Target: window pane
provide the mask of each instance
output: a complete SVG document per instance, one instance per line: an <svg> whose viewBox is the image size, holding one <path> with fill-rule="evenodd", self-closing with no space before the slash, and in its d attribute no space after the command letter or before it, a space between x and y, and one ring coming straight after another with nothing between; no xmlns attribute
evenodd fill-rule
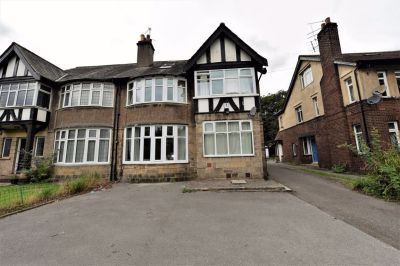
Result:
<svg viewBox="0 0 400 266"><path fill-rule="evenodd" d="M228 154L227 141L227 134L225 133L221 133L223 134L216 134L216 154L219 155L224 155Z"/></svg>
<svg viewBox="0 0 400 266"><path fill-rule="evenodd" d="M148 161L150 160L151 152L151 139L149 138L144 138L143 155L143 159L144 161Z"/></svg>
<svg viewBox="0 0 400 266"><path fill-rule="evenodd" d="M237 79L226 79L225 82L225 93L228 94L234 94L239 93L239 80Z"/></svg>
<svg viewBox="0 0 400 266"><path fill-rule="evenodd" d="M8 138L7 138L3 140L2 157L9 157L10 155L11 145L12 139Z"/></svg>
<svg viewBox="0 0 400 266"><path fill-rule="evenodd" d="M179 80L178 83L178 97L177 101L180 102L186 102L186 82L181 80Z"/></svg>
<svg viewBox="0 0 400 266"><path fill-rule="evenodd" d="M79 99L80 91L73 91L72 93L71 106L75 106L79 105Z"/></svg>
<svg viewBox="0 0 400 266"><path fill-rule="evenodd" d="M227 128L226 127L226 122L216 122L215 124L216 128L216 132L226 132Z"/></svg>
<svg viewBox="0 0 400 266"><path fill-rule="evenodd" d="M230 70L225 70L225 78L237 78L238 76L238 70L236 69L232 69Z"/></svg>
<svg viewBox="0 0 400 266"><path fill-rule="evenodd" d="M88 141L87 156L87 161L89 162L93 162L95 157L95 147L96 141L94 140L90 140Z"/></svg>
<svg viewBox="0 0 400 266"><path fill-rule="evenodd" d="M134 142L134 161L139 161L140 159L140 139L135 139Z"/></svg>
<svg viewBox="0 0 400 266"><path fill-rule="evenodd" d="M210 71L210 78L212 79L219 78L223 78L223 71L221 70L212 70L214 71Z"/></svg>
<svg viewBox="0 0 400 266"><path fill-rule="evenodd" d="M64 147L64 143L66 142L62 141L61 140L60 144L58 156L58 162L63 162Z"/></svg>
<svg viewBox="0 0 400 266"><path fill-rule="evenodd" d="M65 96L64 101L64 105L62 106L69 106L69 101L70 93L66 93Z"/></svg>
<svg viewBox="0 0 400 266"><path fill-rule="evenodd" d="M16 105L19 106L23 106L24 104L26 94L26 90L20 90L18 93Z"/></svg>
<svg viewBox="0 0 400 266"><path fill-rule="evenodd" d="M76 149L75 162L83 162L84 154L85 140L78 140L77 142Z"/></svg>
<svg viewBox="0 0 400 266"><path fill-rule="evenodd" d="M178 136L182 137L186 137L186 126L178 126Z"/></svg>
<svg viewBox="0 0 400 266"><path fill-rule="evenodd" d="M126 139L125 146L125 160L127 161L131 161L131 151L132 153L131 146L132 140L130 139Z"/></svg>
<svg viewBox="0 0 400 266"><path fill-rule="evenodd" d="M212 94L223 94L223 80L221 79L219 80L212 80Z"/></svg>
<svg viewBox="0 0 400 266"><path fill-rule="evenodd" d="M212 132L214 130L213 123L205 123L205 131L208 132Z"/></svg>
<svg viewBox="0 0 400 266"><path fill-rule="evenodd" d="M0 95L0 107L5 107L6 105L8 93L6 92L2 92Z"/></svg>
<svg viewBox="0 0 400 266"><path fill-rule="evenodd" d="M100 132L100 138L109 138L110 136L110 130L108 129L101 129Z"/></svg>
<svg viewBox="0 0 400 266"><path fill-rule="evenodd" d="M43 137L39 137L37 138L36 139L36 145L35 156L43 156L44 148L44 144L45 138Z"/></svg>
<svg viewBox="0 0 400 266"><path fill-rule="evenodd" d="M39 91L38 94L37 102L37 106L39 106L45 108L49 108L50 100L50 95L41 91Z"/></svg>
<svg viewBox="0 0 400 266"><path fill-rule="evenodd" d="M242 130L251 130L250 122L242 122Z"/></svg>
<svg viewBox="0 0 400 266"><path fill-rule="evenodd" d="M152 101L152 81L151 79L149 80L145 80L145 97L144 101L147 102Z"/></svg>
<svg viewBox="0 0 400 266"><path fill-rule="evenodd" d="M174 100L174 89L172 84L172 80L170 79L168 79L167 95L167 100L172 101ZM171 80L171 85L170 83Z"/></svg>
<svg viewBox="0 0 400 266"><path fill-rule="evenodd" d="M163 79L155 79L156 86L155 89L155 101L162 101L163 99Z"/></svg>
<svg viewBox="0 0 400 266"><path fill-rule="evenodd" d="M86 129L79 129L78 132L78 136L76 137L81 138L85 138L86 134Z"/></svg>
<svg viewBox="0 0 400 266"><path fill-rule="evenodd" d="M155 139L155 160L161 160L161 139Z"/></svg>
<svg viewBox="0 0 400 266"><path fill-rule="evenodd" d="M174 160L174 139L172 138L167 138L166 141L166 159L169 160Z"/></svg>
<svg viewBox="0 0 400 266"><path fill-rule="evenodd" d="M139 103L143 102L142 89L142 83L143 82L140 81L136 82L136 103Z"/></svg>
<svg viewBox="0 0 400 266"><path fill-rule="evenodd" d="M240 133L236 132L234 133L229 133L229 154L240 154Z"/></svg>
<svg viewBox="0 0 400 266"><path fill-rule="evenodd" d="M90 83L83 83L82 86L82 90L90 90Z"/></svg>
<svg viewBox="0 0 400 266"><path fill-rule="evenodd" d="M173 134L173 127L171 126L167 126L167 134L168 136L172 136Z"/></svg>
<svg viewBox="0 0 400 266"><path fill-rule="evenodd" d="M242 154L252 154L253 152L252 137L252 133L250 132L243 132L241 133L242 141Z"/></svg>
<svg viewBox="0 0 400 266"><path fill-rule="evenodd" d="M204 137L204 151L205 155L214 155L215 153L215 139L214 134L205 134Z"/></svg>
<svg viewBox="0 0 400 266"><path fill-rule="evenodd" d="M144 134L144 136L150 136L150 127L145 127Z"/></svg>
<svg viewBox="0 0 400 266"><path fill-rule="evenodd" d="M66 160L64 160L68 163L72 162L73 161L73 157L75 141L73 140L69 140L67 143Z"/></svg>
<svg viewBox="0 0 400 266"><path fill-rule="evenodd" d="M178 138L178 160L186 160L186 138Z"/></svg>
<svg viewBox="0 0 400 266"><path fill-rule="evenodd" d="M14 106L14 101L16 97L16 93L17 92L13 91L9 93L9 97L8 99L7 106Z"/></svg>
<svg viewBox="0 0 400 266"><path fill-rule="evenodd" d="M92 95L91 104L94 105L99 105L100 103L100 91L92 91Z"/></svg>
<svg viewBox="0 0 400 266"><path fill-rule="evenodd" d="M112 106L113 98L113 92L111 91L104 91L103 94L103 106Z"/></svg>
<svg viewBox="0 0 400 266"><path fill-rule="evenodd" d="M68 138L71 139L75 138L75 130L69 130L68 133Z"/></svg>
<svg viewBox="0 0 400 266"><path fill-rule="evenodd" d="M126 138L131 138L132 136L132 128L127 128L126 131Z"/></svg>
<svg viewBox="0 0 400 266"><path fill-rule="evenodd" d="M162 135L162 126L155 126L155 136L157 137L161 137Z"/></svg>
<svg viewBox="0 0 400 266"><path fill-rule="evenodd" d="M243 76L251 76L251 70L249 69L241 69L240 71L240 75Z"/></svg>
<svg viewBox="0 0 400 266"><path fill-rule="evenodd" d="M108 158L109 144L109 140L100 140L99 145L99 150L98 161L101 162L108 162Z"/></svg>
<svg viewBox="0 0 400 266"><path fill-rule="evenodd" d="M239 122L228 122L228 131L239 131Z"/></svg>
<svg viewBox="0 0 400 266"><path fill-rule="evenodd" d="M33 104L34 92L35 94L34 90L28 90L26 96L25 105L33 105Z"/></svg>
<svg viewBox="0 0 400 266"><path fill-rule="evenodd" d="M135 137L140 137L141 135L141 128L139 127L135 127Z"/></svg>
<svg viewBox="0 0 400 266"><path fill-rule="evenodd" d="M240 80L240 89L241 93L252 93L253 91L253 85L252 78L250 77L242 77Z"/></svg>
<svg viewBox="0 0 400 266"><path fill-rule="evenodd" d="M95 138L97 134L97 131L95 130L89 130L89 137L91 138Z"/></svg>
<svg viewBox="0 0 400 266"><path fill-rule="evenodd" d="M81 93L80 105L88 105L89 103L89 99L90 91L88 90L82 90Z"/></svg>
<svg viewBox="0 0 400 266"><path fill-rule="evenodd" d="M209 75L207 74L198 74L197 77L197 82L198 96L205 96L209 95Z"/></svg>

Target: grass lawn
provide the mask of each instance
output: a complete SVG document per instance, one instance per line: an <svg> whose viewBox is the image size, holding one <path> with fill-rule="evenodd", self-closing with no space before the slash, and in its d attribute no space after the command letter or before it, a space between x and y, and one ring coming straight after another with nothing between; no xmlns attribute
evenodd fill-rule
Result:
<svg viewBox="0 0 400 266"><path fill-rule="evenodd" d="M307 169L302 169L303 172L328 178L336 181L344 185L349 188L353 189L354 185L354 181L360 178L360 176L352 175L340 174L325 170Z"/></svg>
<svg viewBox="0 0 400 266"><path fill-rule="evenodd" d="M12 185L0 186L0 215L2 212L2 210L16 207L20 205L28 204L32 199L36 197L45 190L50 192L54 194L59 190L60 184L56 183L33 183L35 184Z"/></svg>

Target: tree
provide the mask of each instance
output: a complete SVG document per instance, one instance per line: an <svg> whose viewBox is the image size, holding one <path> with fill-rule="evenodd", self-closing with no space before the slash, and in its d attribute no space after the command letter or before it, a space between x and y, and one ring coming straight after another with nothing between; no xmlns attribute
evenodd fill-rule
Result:
<svg viewBox="0 0 400 266"><path fill-rule="evenodd" d="M264 142L266 146L271 146L274 144L274 140L279 128L278 123L278 118L275 114L283 108L286 96L286 91L282 90L277 91L279 92L274 93L270 93L267 95L261 97L261 114L264 126Z"/></svg>

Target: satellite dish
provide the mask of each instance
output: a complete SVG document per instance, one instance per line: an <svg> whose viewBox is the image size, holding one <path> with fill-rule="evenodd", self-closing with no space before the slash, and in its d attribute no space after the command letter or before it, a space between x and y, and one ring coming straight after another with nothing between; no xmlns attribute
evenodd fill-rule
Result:
<svg viewBox="0 0 400 266"><path fill-rule="evenodd" d="M382 97L381 92L380 92L376 90L373 93L373 95L367 99L367 103L371 105L374 104L376 104L380 102Z"/></svg>
<svg viewBox="0 0 400 266"><path fill-rule="evenodd" d="M256 107L252 107L248 115L249 118L252 118L256 115L257 111Z"/></svg>

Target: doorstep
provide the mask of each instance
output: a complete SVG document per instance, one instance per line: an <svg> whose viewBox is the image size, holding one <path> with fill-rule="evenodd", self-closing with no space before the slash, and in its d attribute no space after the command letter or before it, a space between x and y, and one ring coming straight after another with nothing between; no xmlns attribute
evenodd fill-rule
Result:
<svg viewBox="0 0 400 266"><path fill-rule="evenodd" d="M183 192L209 191L246 191L253 192L257 191L272 192L291 192L291 189L279 183L274 180L254 179L244 179L245 183L243 182L232 182L231 183L232 179L209 179L205 180L193 180L188 182L184 187ZM239 184L232 184L234 183L241 183Z"/></svg>

